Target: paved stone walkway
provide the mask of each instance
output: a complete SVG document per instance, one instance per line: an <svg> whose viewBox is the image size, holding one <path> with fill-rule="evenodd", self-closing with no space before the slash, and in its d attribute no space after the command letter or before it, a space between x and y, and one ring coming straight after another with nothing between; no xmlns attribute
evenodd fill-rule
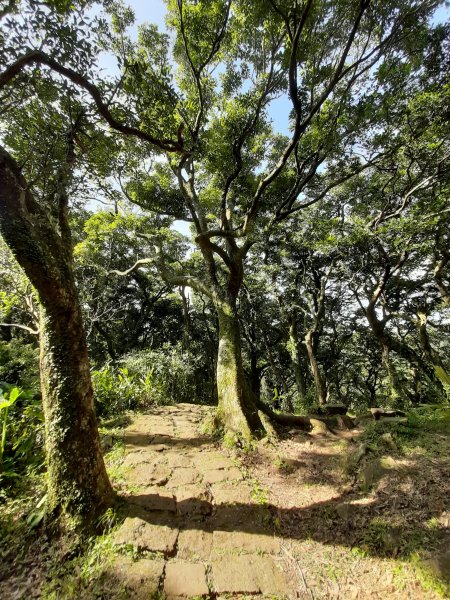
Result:
<svg viewBox="0 0 450 600"><path fill-rule="evenodd" d="M256 486L246 480L237 463L224 451L215 446L211 439L199 432L199 425L210 409L196 405L180 404L156 409L149 415L139 415L125 431L126 456L124 463L130 493L127 498L127 517L115 535L115 544L144 551L145 557L133 562L125 553L112 567L114 574L126 586L129 598L152 598L162 589L168 599L254 595L282 598L291 597L289 583L283 569L280 541L274 536L272 514L255 497Z"/></svg>

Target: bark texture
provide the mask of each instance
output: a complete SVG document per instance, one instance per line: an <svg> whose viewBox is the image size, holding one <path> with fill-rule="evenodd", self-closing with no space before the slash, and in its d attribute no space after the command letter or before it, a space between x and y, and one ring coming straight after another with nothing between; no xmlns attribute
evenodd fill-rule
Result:
<svg viewBox="0 0 450 600"><path fill-rule="evenodd" d="M218 419L225 429L241 436L246 440L250 440L255 435L261 435L265 430L258 413L253 395L246 381L242 360L239 322L235 306L231 303L220 303L217 307L219 326L219 344L217 366L218 412Z"/></svg>
<svg viewBox="0 0 450 600"><path fill-rule="evenodd" d="M48 469L48 506L51 513L77 526L86 526L112 499L112 490L103 461L94 408L86 340L72 267L72 251L66 213L67 206L64 197L61 201L59 223L54 223L45 210L34 198L15 160L0 146L0 231L38 293L41 304L41 345L40 366L46 437L46 454Z"/></svg>

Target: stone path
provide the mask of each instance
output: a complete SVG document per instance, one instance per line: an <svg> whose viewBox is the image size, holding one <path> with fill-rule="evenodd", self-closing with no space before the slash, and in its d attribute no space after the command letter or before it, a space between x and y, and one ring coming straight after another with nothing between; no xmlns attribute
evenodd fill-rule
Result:
<svg viewBox="0 0 450 600"><path fill-rule="evenodd" d="M274 535L272 515L266 507L254 499L254 485L246 479L233 458L215 445L210 438L199 433L199 425L210 409L196 405L179 404L173 407L162 407L147 415L139 415L125 431L126 456L124 463L129 492L127 499L127 517L115 534L114 542L126 550L137 549L145 557L135 561L123 554L112 567L113 573L126 587L129 598L150 598L163 591L168 599L182 598L237 597L248 594L281 598L291 597L289 583L283 569L280 542Z"/></svg>

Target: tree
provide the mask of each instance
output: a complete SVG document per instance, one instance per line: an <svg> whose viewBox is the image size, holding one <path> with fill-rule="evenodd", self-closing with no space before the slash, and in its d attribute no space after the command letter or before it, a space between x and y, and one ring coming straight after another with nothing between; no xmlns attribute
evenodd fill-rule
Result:
<svg viewBox="0 0 450 600"><path fill-rule="evenodd" d="M156 76L165 95L164 119L159 119L161 131L167 135L179 128L185 137L187 150L171 158L149 178L142 174L138 181L131 181L138 204L151 209L154 189L160 193L177 186L187 212L195 227L194 239L205 265L201 282L183 269L165 273L166 280L190 286L209 296L218 313L219 337L217 380L219 398L218 419L224 427L247 438L263 429L256 405L243 370L237 299L243 283L245 261L263 231L313 202L375 163L377 152L358 158L355 141L364 145L380 124L381 85L374 92L370 89L371 71L387 69L392 57L399 56L406 44L414 45L413 30L424 32L426 19L435 5L411 4L375 6L370 3L338 4L331 11L326 3L298 5L289 12L283 3L266 2L256 3L225 2L193 3L180 0L169 2L169 25L176 31L175 56L178 63L177 87L172 84L167 38L150 27L141 27L138 44L127 43L120 63L133 66L125 74L124 89L132 95L142 122L149 117L152 96L148 96L149 84ZM288 94L292 104L291 138L272 134L267 112L270 101L280 93ZM399 90L399 83L391 79L389 93ZM213 75L218 64L224 67L219 79ZM156 64L154 48L158 48L160 61ZM161 252L158 259L163 271L164 256ZM211 26L205 32L205 18ZM325 174L318 168L327 164ZM316 43L327 38L329 44Z"/></svg>
<svg viewBox="0 0 450 600"><path fill-rule="evenodd" d="M170 210L181 205L195 228L194 239L204 264L200 279L189 271L192 261L181 267L166 267L163 247L154 258L164 278L172 284L190 286L209 297L218 314L219 344L217 368L218 418L223 427L247 439L264 429L257 409L265 409L254 398L244 375L237 301L243 282L246 259L263 232L316 202L363 171L373 169L386 150L383 143L392 134L391 113L396 101L420 73L419 58L427 45L427 20L437 3L390 3L354 2L295 4L267 1L251 3L219 0L213 2L169 1L169 24L176 33L174 55L178 68L175 79L169 53L169 39L151 26L141 27L137 44L130 41L124 34L131 15L121 9L116 12L111 47L117 55L122 72L119 84L120 92L108 105L103 101L99 89L87 79L44 54L35 51L20 58L0 77L0 84L11 81L18 71L34 63L44 64L83 88L93 99L100 114L119 132L173 153L153 174L140 173L138 179L130 177L125 187L141 206L161 210L161 196ZM273 134L267 111L271 101L281 93L288 95L292 105L290 137ZM213 74L218 65L222 66L220 76ZM119 121L114 115L124 116L126 123ZM153 126L157 136L146 133Z"/></svg>

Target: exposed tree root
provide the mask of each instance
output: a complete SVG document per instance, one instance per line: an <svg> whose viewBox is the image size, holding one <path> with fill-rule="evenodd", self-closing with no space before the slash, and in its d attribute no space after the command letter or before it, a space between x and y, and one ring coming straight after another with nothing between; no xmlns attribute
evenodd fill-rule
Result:
<svg viewBox="0 0 450 600"><path fill-rule="evenodd" d="M327 423L328 419L318 419L313 417L294 415L282 413L276 413L269 407L260 401L256 401L256 405L261 412L269 417L274 422L282 425L295 427L307 432L317 434L332 434L334 433Z"/></svg>

